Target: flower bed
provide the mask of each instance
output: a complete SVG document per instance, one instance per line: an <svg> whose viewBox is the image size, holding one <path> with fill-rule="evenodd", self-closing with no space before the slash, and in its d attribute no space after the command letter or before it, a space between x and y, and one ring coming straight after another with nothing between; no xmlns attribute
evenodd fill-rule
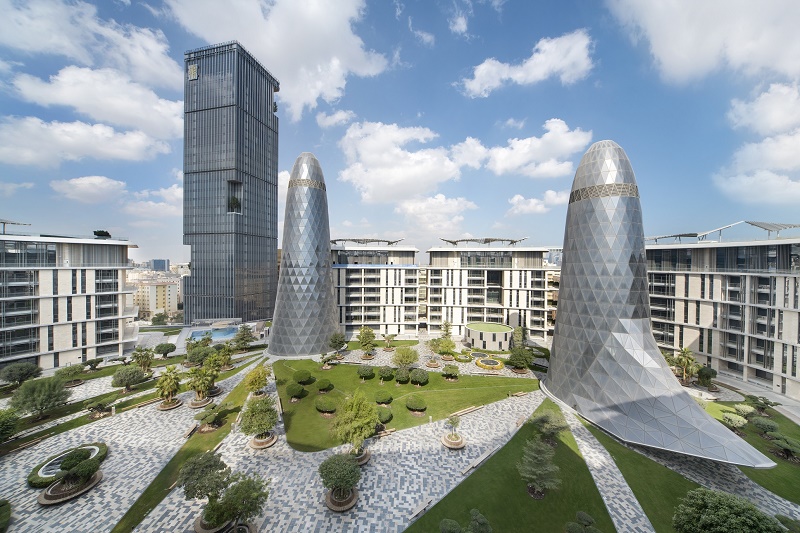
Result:
<svg viewBox="0 0 800 533"><path fill-rule="evenodd" d="M504 366L503 362L493 358L487 357L484 357L475 359L475 364L479 367L488 370L501 370Z"/></svg>

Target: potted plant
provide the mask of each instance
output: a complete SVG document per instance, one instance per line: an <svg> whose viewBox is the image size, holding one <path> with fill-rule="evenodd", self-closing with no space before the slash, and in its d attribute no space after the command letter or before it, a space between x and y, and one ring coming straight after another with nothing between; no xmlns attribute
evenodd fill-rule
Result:
<svg viewBox="0 0 800 533"><path fill-rule="evenodd" d="M457 382L460 371L458 366L454 364L446 364L442 370L442 374L445 380L449 382Z"/></svg>
<svg viewBox="0 0 800 533"><path fill-rule="evenodd" d="M154 353L152 349L146 348L139 346L133 352L131 356L132 361L141 368L144 374L149 377L150 373L150 368L154 359Z"/></svg>
<svg viewBox="0 0 800 533"><path fill-rule="evenodd" d="M203 407L209 404L211 400L208 396L208 391L212 388L215 378L212 371L208 369L200 367L194 367L189 370L188 377L187 386L195 392L195 398L190 401L189 407L193 409Z"/></svg>
<svg viewBox="0 0 800 533"><path fill-rule="evenodd" d="M349 443L352 447L350 453L355 457L358 464L363 465L369 460L370 452L363 446L364 440L372 435L379 420L376 405L367 400L358 389L352 397L345 399L336 419L331 425L330 430L332 435L339 440Z"/></svg>
<svg viewBox="0 0 800 533"><path fill-rule="evenodd" d="M329 509L338 512L346 511L354 506L359 495L356 487L361 475L360 469L351 454L338 454L330 457L321 463L318 470L324 487L330 490L326 494L326 504Z"/></svg>
<svg viewBox="0 0 800 533"><path fill-rule="evenodd" d="M441 365L439 363L436 355L431 355L426 363L426 366L432 368L437 368Z"/></svg>
<svg viewBox="0 0 800 533"><path fill-rule="evenodd" d="M242 417L240 428L243 434L253 436L249 442L249 446L254 449L263 449L271 446L276 442L277 438L273 430L277 423L279 415L275 407L275 402L269 394L258 398L254 398L247 402Z"/></svg>
<svg viewBox="0 0 800 533"><path fill-rule="evenodd" d="M460 424L460 417L456 415L453 415L447 418L446 424L450 427L450 431L443 436L441 440L444 446L450 449L460 449L464 447L466 443L462 436L457 433L457 429Z"/></svg>
<svg viewBox="0 0 800 533"><path fill-rule="evenodd" d="M384 351L389 352L394 351L392 344L393 341L396 336L395 334L382 334L382 336L384 340L386 345L383 349Z"/></svg>
<svg viewBox="0 0 800 533"><path fill-rule="evenodd" d="M269 375L269 369L263 365L258 365L246 375L244 382L244 386L246 390L256 396L264 395L264 388L267 384Z"/></svg>
<svg viewBox="0 0 800 533"><path fill-rule="evenodd" d="M163 401L158 405L157 409L163 411L173 409L182 405L182 401L174 396L180 391L180 376L175 365L169 365L161 375L156 383L156 390Z"/></svg>

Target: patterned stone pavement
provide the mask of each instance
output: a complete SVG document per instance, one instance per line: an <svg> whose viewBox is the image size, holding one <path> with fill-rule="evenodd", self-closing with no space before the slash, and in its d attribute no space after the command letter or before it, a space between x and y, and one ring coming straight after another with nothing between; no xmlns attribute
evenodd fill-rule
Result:
<svg viewBox="0 0 800 533"><path fill-rule="evenodd" d="M573 412L565 412L565 418L574 436L609 513L618 532L647 533L655 532L653 527L623 476L608 452L582 424Z"/></svg>
<svg viewBox="0 0 800 533"><path fill-rule="evenodd" d="M52 437L35 446L0 458L0 494L12 503L11 531L64 532L94 532L111 530L149 484L185 442L183 434L194 421L195 411L183 406L172 411L158 412L154 404L110 417ZM42 507L35 501L39 490L28 488L25 480L31 469L48 457L68 448L95 441L102 441L109 445L109 455L101 468L105 477L98 486L78 499L58 506ZM219 383L227 393L246 376L246 369ZM187 402L194 393L190 391L178 396Z"/></svg>
<svg viewBox="0 0 800 533"><path fill-rule="evenodd" d="M297 452L287 445L283 425L278 426L279 441L273 448L256 452L246 446L248 437L232 432L220 448L223 459L233 470L253 473L271 479L270 496L263 515L255 521L260 531L295 531L324 532L333 531L386 532L403 531L412 521L411 513L427 498L432 498L431 507L464 479L462 471L485 453L504 445L518 429L516 423L519 418L529 416L545 397L537 391L528 395L502 400L463 417L459 430L469 443L463 450L455 451L445 449L439 440L446 431L444 420L397 432L370 444L372 459L362 470L362 477L358 485L359 501L352 510L341 514L329 511L323 503L324 491L317 472L318 465L333 453L345 451L345 447L314 453ZM147 517L136 531L145 532L190 532L194 519L199 515L203 502L185 500L181 489L174 489L164 501ZM270 387L270 393L275 394L274 382Z"/></svg>

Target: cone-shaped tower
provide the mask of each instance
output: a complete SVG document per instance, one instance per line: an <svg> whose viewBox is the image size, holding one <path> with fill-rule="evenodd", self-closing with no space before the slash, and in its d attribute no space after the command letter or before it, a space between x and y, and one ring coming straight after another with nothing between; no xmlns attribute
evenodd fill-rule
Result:
<svg viewBox="0 0 800 533"><path fill-rule="evenodd" d="M590 421L625 441L718 461L760 468L773 467L773 462L708 415L681 386L667 365L652 335L641 206L635 176L625 152L613 141L601 141L592 145L583 157L576 172L569 200L563 249L558 311L546 389Z"/></svg>
<svg viewBox="0 0 800 533"><path fill-rule="evenodd" d="M271 354L280 356L313 355L328 351L329 338L338 329L332 280L329 220L325 182L320 164L313 154L304 151L297 159L292 169L288 186L283 233L282 252L275 309L268 350Z"/></svg>

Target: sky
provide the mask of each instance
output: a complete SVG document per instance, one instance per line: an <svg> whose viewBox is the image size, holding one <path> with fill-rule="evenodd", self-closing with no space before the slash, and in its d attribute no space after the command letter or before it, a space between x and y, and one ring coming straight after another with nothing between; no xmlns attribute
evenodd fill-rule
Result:
<svg viewBox="0 0 800 533"><path fill-rule="evenodd" d="M639 184L646 236L705 231L741 220L800 223L800 3L795 0L673 0L665 3L646 0L418 0L97 0L0 0L0 218L29 223L30 227L8 226L8 232L85 235L102 228L139 246L130 253L137 262L159 257L188 262L190 249L182 244L183 54L187 50L236 39L279 79L279 197L283 205L291 166L300 152L312 151L321 163L327 185L332 238L364 237L398 239L421 250L417 261L426 264L425 249L443 244L438 238L527 238L526 245L558 247L562 242L569 189L580 158L593 142L612 138L628 153Z"/></svg>

